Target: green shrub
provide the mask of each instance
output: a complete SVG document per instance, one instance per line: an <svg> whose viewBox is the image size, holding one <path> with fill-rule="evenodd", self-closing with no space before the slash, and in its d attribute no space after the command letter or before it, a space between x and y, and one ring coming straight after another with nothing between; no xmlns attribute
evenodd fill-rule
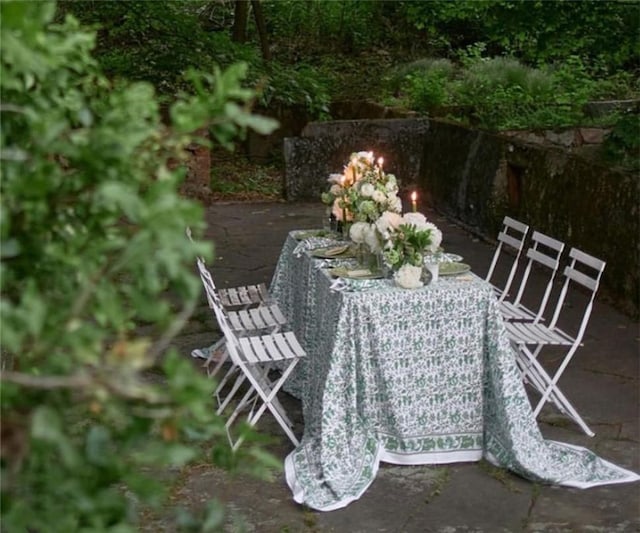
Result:
<svg viewBox="0 0 640 533"><path fill-rule="evenodd" d="M304 64L294 67L289 67L276 63L271 63L262 71L258 71L254 75L262 77L258 79L258 85L261 89L259 100L260 104L265 107L292 106L298 104L306 108L310 116L314 118L324 118L328 117L330 100L326 78L320 74L313 68Z"/></svg>
<svg viewBox="0 0 640 533"><path fill-rule="evenodd" d="M0 155L2 167L0 223L1 408L2 434L2 531L136 531L142 506L161 506L167 495L167 480L156 479L193 461L216 460L217 464L240 465L261 470L273 464L250 439L238 455L229 450L222 420L213 413L210 404L211 383L187 359L168 347L195 307L202 289L192 270L195 253L213 257L209 243L190 244L183 234L187 225L198 235L203 227L201 207L176 192L184 174L183 158L196 130L209 127L213 138L226 144L250 126L263 134L273 131L274 122L250 114L246 109L255 93L240 86L246 70L242 64L208 74L190 73L191 94L180 94L170 110L170 128L163 125L155 89L148 83L110 83L100 72L91 53L96 37L70 18L60 25L51 24L55 8L52 2L0 2L0 45L2 50ZM211 507L207 520L220 523L219 509Z"/></svg>
<svg viewBox="0 0 640 533"><path fill-rule="evenodd" d="M490 129L544 128L594 123L594 119L585 116L584 104L602 94L629 94L633 76L620 74L607 80L596 81L580 58L574 56L548 67L534 68L523 64L515 58L500 57L492 58L481 57L485 47L480 42L460 54L461 66L457 69L447 60L422 60L396 68L390 79L388 87L398 84L397 92L408 107L423 112L445 105L454 106L449 117ZM610 123L613 117L598 118L598 123Z"/></svg>
<svg viewBox="0 0 640 533"><path fill-rule="evenodd" d="M640 170L640 114L636 111L624 114L615 125L610 134L606 137L602 147L603 153L606 159L613 162L637 171Z"/></svg>

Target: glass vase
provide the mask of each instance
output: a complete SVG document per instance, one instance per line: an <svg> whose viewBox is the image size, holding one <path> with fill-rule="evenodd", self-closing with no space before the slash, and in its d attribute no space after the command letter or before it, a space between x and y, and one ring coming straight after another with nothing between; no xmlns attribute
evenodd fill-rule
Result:
<svg viewBox="0 0 640 533"><path fill-rule="evenodd" d="M435 262L426 262L424 263L424 267L429 273L431 278L431 282L437 282L439 278L439 263Z"/></svg>

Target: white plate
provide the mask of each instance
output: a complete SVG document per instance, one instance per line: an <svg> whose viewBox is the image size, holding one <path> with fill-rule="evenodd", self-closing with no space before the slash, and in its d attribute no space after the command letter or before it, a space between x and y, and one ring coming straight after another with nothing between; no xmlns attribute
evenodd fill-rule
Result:
<svg viewBox="0 0 640 533"><path fill-rule="evenodd" d="M461 262L463 258L463 257L457 254L449 253L445 253L443 254L444 262Z"/></svg>
<svg viewBox="0 0 640 533"><path fill-rule="evenodd" d="M340 245L338 246L332 246L314 249L311 253L312 257L327 259L355 257L353 250L351 250L349 245Z"/></svg>

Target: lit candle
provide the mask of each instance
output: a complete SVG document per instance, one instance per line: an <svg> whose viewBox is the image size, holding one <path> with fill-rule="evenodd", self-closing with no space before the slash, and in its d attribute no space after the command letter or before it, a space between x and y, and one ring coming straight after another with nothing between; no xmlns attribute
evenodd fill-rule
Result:
<svg viewBox="0 0 640 533"><path fill-rule="evenodd" d="M383 170L382 172L383 164L383 159L381 156L378 160L378 175L381 180L383 172Z"/></svg>
<svg viewBox="0 0 640 533"><path fill-rule="evenodd" d="M416 191L413 191L411 195L412 208L413 212L416 212L417 210L417 195Z"/></svg>

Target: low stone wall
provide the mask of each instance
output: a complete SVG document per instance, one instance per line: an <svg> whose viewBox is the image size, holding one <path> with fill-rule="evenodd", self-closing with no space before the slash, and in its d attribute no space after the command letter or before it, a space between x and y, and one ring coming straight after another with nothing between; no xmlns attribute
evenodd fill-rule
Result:
<svg viewBox="0 0 640 533"><path fill-rule="evenodd" d="M405 184L417 183L422 173L423 148L428 132L430 122L426 119L389 119L385 120L352 120L310 123L303 129L301 137L289 138L284 139L285 177L286 200L306 200L317 201L323 191L327 190L327 179L331 173L340 173L347 162L351 153L359 151L373 151L377 157L383 156L385 171L396 175Z"/></svg>
<svg viewBox="0 0 640 533"><path fill-rule="evenodd" d="M505 214L528 223L531 227L607 262L601 290L612 298L620 309L634 316L640 315L640 177L633 173L604 166L557 147L541 146L505 135L493 134L440 120L416 119L395 119L366 121L340 121L309 124L301 137L285 139L286 187L288 200L318 200L320 193L326 189L326 178L330 173L339 172L352 151L371 150L385 157L385 169L399 177L404 188L418 187L423 198L437 209L461 221L489 238L495 238Z"/></svg>
<svg viewBox="0 0 640 533"><path fill-rule="evenodd" d="M533 228L566 243L567 247L576 247L607 262L602 289L626 312L634 316L640 314L640 204L640 177L630 172L609 168L554 147L545 147L433 120L424 150L424 172L420 184L436 208L476 228L482 235L495 236L500 228L502 219L507 214L527 223Z"/></svg>

